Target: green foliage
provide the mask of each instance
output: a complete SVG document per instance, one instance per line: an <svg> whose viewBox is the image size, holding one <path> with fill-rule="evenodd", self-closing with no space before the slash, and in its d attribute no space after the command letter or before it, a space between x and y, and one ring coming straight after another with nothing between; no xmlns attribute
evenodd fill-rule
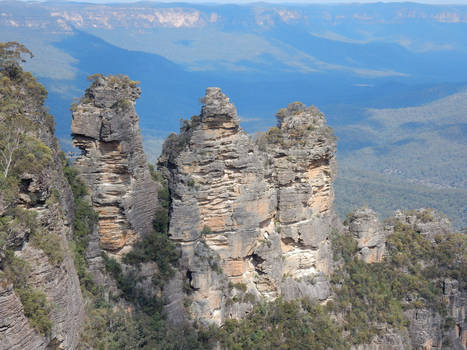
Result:
<svg viewBox="0 0 467 350"><path fill-rule="evenodd" d="M54 232L43 229L37 221L35 212L17 207L16 207L8 210L7 215L0 218L0 238L6 239L10 236L15 235L18 231L29 232L29 242L35 247L42 250L47 256L51 264L58 265L63 261L63 252L57 236Z"/></svg>
<svg viewBox="0 0 467 350"><path fill-rule="evenodd" d="M24 288L15 289L15 291L19 296L23 305L24 309L24 315L28 318L30 323L32 327L42 334L46 335L50 334L53 325L51 320L49 316L52 308L46 299L46 295L42 291L32 288L26 287Z"/></svg>
<svg viewBox="0 0 467 350"><path fill-rule="evenodd" d="M25 137L23 147L19 148L15 154L14 164L11 171L13 175L25 173L32 173L37 174L52 166L53 162L52 152L50 148L35 138L31 137Z"/></svg>
<svg viewBox="0 0 467 350"><path fill-rule="evenodd" d="M3 270L8 280L13 283L15 293L19 296L24 309L24 313L33 328L44 335L50 334L52 327L52 322L50 319L50 312L52 311L52 307L47 300L43 291L33 288L27 284L30 273L30 267L28 263L19 257L15 256L14 251L8 250L5 255L5 260L3 263Z"/></svg>
<svg viewBox="0 0 467 350"><path fill-rule="evenodd" d="M43 229L39 230L36 229L32 231L30 238L31 244L37 248L41 249L48 257L50 263L54 265L60 265L63 260L63 250L60 244L57 234L52 231L47 231Z"/></svg>
<svg viewBox="0 0 467 350"><path fill-rule="evenodd" d="M357 251L357 242L350 234L346 233L339 235L338 236L337 232L333 232L332 238L333 256L334 261L337 261L342 258L346 264L352 261Z"/></svg>
<svg viewBox="0 0 467 350"><path fill-rule="evenodd" d="M252 311L243 320L228 320L223 327L217 330L213 336L218 339L222 347L229 350L252 349L317 349L347 349L341 335L341 328L333 322L322 306L307 299L291 302L287 302L279 299L273 302L257 304Z"/></svg>
<svg viewBox="0 0 467 350"><path fill-rule="evenodd" d="M204 225L201 231L201 235L205 235L212 234L212 230L209 226L205 225Z"/></svg>
<svg viewBox="0 0 467 350"><path fill-rule="evenodd" d="M1 197L4 203L7 208L11 206L15 202L18 197L19 191L18 184L19 186L19 180L15 177L10 176L5 178L3 174L0 173L0 189Z"/></svg>
<svg viewBox="0 0 467 350"><path fill-rule="evenodd" d="M157 263L159 270L159 274L161 279L165 280L169 278L173 271L172 266L176 264L180 256L173 242L168 238L167 234L154 231L146 236L140 241L136 243L132 251L131 251L125 256L123 260L125 263L134 265L149 261L153 261Z"/></svg>
<svg viewBox="0 0 467 350"><path fill-rule="evenodd" d="M125 111L129 109L132 105L129 101L123 98L120 98L112 107L112 108Z"/></svg>
<svg viewBox="0 0 467 350"><path fill-rule="evenodd" d="M396 221L392 221L396 231L387 238L388 256L383 262L367 264L355 257L357 250L356 243L349 234L338 236L333 239L334 259L343 261L343 266L332 275L332 281L336 295L335 300L327 306L330 312L341 314L344 318L344 328L348 334L348 340L354 344L367 343L380 332L374 325L384 323L396 329L407 327L408 323L403 314L403 310L415 308L428 308L444 316L446 311L442 296L441 281L446 278L453 278L459 281L461 288L466 288L467 272L467 236L458 234L447 234L437 238L437 242L433 243L409 225ZM418 219L428 220L429 213Z"/></svg>
<svg viewBox="0 0 467 350"><path fill-rule="evenodd" d="M89 241L89 237L92 233L97 222L98 216L86 199L87 192L86 187L79 177L76 169L67 165L64 169L64 174L70 184L74 198L73 244L71 246L75 265L82 289L89 292L95 296L99 293L99 289L94 283L87 270L87 265L85 257L85 251Z"/></svg>
<svg viewBox="0 0 467 350"><path fill-rule="evenodd" d="M0 72L8 76L13 79L20 75L22 70L21 69L20 64L25 62L24 56L29 56L31 59L33 56L32 52L23 45L17 42L0 42Z"/></svg>
<svg viewBox="0 0 467 350"><path fill-rule="evenodd" d="M131 87L135 87L140 84L140 82L131 80L128 76L121 74L104 76L103 74L97 73L91 75L87 77L88 81L94 83L96 82L98 78L104 78L110 81L110 83L119 85L123 88Z"/></svg>
<svg viewBox="0 0 467 350"><path fill-rule="evenodd" d="M37 139L32 136L35 128L43 124L50 129L53 125L53 118L41 108L47 94L45 89L29 72L23 72L17 61L21 56L23 45L19 45L17 54L12 54L13 58L0 58L13 66L15 72L13 77L10 70L0 66L0 93L2 97L0 101L0 169L5 179L12 175L18 175L26 172L33 173L38 173L51 164L52 158L50 149ZM0 43L0 57L6 53L2 51L2 43ZM35 112L30 110L36 106Z"/></svg>
<svg viewBox="0 0 467 350"><path fill-rule="evenodd" d="M266 132L265 137L268 143L277 144L282 144L283 142L283 137L281 129L280 129L277 127L272 127Z"/></svg>

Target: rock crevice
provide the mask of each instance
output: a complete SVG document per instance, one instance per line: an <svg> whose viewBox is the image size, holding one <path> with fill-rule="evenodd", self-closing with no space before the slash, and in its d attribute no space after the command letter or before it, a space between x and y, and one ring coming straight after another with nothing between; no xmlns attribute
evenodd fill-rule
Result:
<svg viewBox="0 0 467 350"><path fill-rule="evenodd" d="M136 83L124 76L98 76L87 90L80 102L74 107L72 125L73 144L82 150L82 155L74 162L90 190L92 205L99 215L98 223L99 241L102 248L110 254L118 258L130 249L138 237L152 230L152 219L157 203L157 188L150 175L142 145L142 141L138 124L138 117L134 109L135 100L139 97L140 91Z"/></svg>
<svg viewBox="0 0 467 350"><path fill-rule="evenodd" d="M241 129L236 109L219 88L207 88L200 115L184 122L178 135L171 135L165 143L157 165L167 175L172 196L170 231L171 238L181 244L184 266L194 280L201 278L212 281L210 285L198 285L192 296L193 302L190 310L199 321L222 324L226 317L242 317L256 298L273 299L281 295L292 298L297 292L303 295L320 295L324 300L329 294L329 286L317 284L322 293L296 281L300 278L329 273L331 264L328 237L337 220L332 207L335 170L335 140L330 129L325 126L324 116L314 107L308 108L300 104L292 104L278 115L279 127L273 128L255 142ZM219 271L214 271L209 264L193 266L196 247L200 242L219 259ZM251 301L229 306L233 294L225 286L242 284Z"/></svg>

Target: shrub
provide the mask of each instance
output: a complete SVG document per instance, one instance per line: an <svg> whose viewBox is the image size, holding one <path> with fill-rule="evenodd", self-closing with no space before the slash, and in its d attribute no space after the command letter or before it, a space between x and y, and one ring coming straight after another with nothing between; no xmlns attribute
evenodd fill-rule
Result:
<svg viewBox="0 0 467 350"><path fill-rule="evenodd" d="M179 254L174 244L168 237L166 233L156 232L155 231L145 236L141 241L140 241L135 244L132 251L125 255L123 261L128 264L135 265L149 261L153 261L157 263L159 270L159 275L162 280L167 280L173 271L171 266L176 265L179 258Z"/></svg>
<svg viewBox="0 0 467 350"><path fill-rule="evenodd" d="M203 235L212 234L212 230L209 226L205 225L204 225L201 231L201 235Z"/></svg>
<svg viewBox="0 0 467 350"><path fill-rule="evenodd" d="M20 299L24 309L24 313L33 328L44 335L50 334L52 323L49 316L52 309L51 305L47 302L45 294L41 291L32 287L27 284L30 273L30 266L26 261L16 256L13 251L7 251L5 255L5 260L3 263L3 269L8 280L13 283L15 293L17 294Z"/></svg>
<svg viewBox="0 0 467 350"><path fill-rule="evenodd" d="M98 217L96 213L86 199L87 192L86 187L79 177L77 170L70 166L65 166L64 173L69 183L73 193L74 199L73 243L71 246L73 253L73 258L82 289L91 293L92 295L97 296L101 293L100 288L96 286L87 270L87 263L85 257L85 252L89 241L89 237L92 233L97 223Z"/></svg>
<svg viewBox="0 0 467 350"><path fill-rule="evenodd" d="M19 296L24 308L24 314L28 319L32 327L42 334L46 335L50 334L53 325L49 315L52 310L52 308L46 299L44 292L33 288L26 287L22 288L15 289L15 291Z"/></svg>
<svg viewBox="0 0 467 350"><path fill-rule="evenodd" d="M43 229L39 230L35 229L32 233L30 237L30 241L33 246L42 250L48 257L50 263L54 265L59 265L63 260L63 251L60 242L59 238L55 232L51 231L47 231Z"/></svg>

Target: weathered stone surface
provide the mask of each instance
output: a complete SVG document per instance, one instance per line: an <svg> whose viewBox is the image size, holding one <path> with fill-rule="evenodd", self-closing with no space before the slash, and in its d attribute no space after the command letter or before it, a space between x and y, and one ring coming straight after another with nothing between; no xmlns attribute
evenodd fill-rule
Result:
<svg viewBox="0 0 467 350"><path fill-rule="evenodd" d="M85 96L74 110L72 124L73 143L84 152L75 163L90 190L93 207L99 215L99 243L103 249L117 257L129 250L139 235L149 232L152 228L152 219L157 203L157 188L150 175L142 145L142 141L138 125L138 117L134 109L135 100L139 97L140 91L134 82L123 76L99 76L86 91Z"/></svg>
<svg viewBox="0 0 467 350"><path fill-rule="evenodd" d="M385 252L386 236L388 233L380 222L376 213L372 210L368 208L362 208L355 211L348 216L345 223L347 224L349 232L358 241L359 257L367 263L381 262L384 257Z"/></svg>
<svg viewBox="0 0 467 350"><path fill-rule="evenodd" d="M467 291L459 288L459 281L451 279L438 280L442 287L444 301L447 308L447 315L443 318L436 310L422 309L408 309L403 312L408 321L407 335L404 330L395 331L385 330L384 336L379 336L370 344L360 346L355 349L365 350L394 349L419 349L424 350L445 349L466 350L467 344L465 313L465 305L467 305ZM433 241L437 235L443 235L453 232L451 224L447 218L432 209L403 210L397 210L383 230L374 212L368 209L360 209L350 215L347 220L349 230L359 243L361 257L370 263L374 261L374 257L378 257L387 236L394 232L396 225L406 225L420 234ZM400 344L386 348L379 344L396 343L403 339L407 339ZM451 328L445 326L446 318L451 318L454 324ZM362 250L367 246L371 254L365 256ZM365 244L360 244L363 236Z"/></svg>
<svg viewBox="0 0 467 350"><path fill-rule="evenodd" d="M302 278L311 278L330 271L329 233L337 221L332 208L333 196L332 182L335 176L335 141L330 130L324 124L324 117L313 108L301 108L297 114L294 105L289 107L281 121L281 144L276 144L267 138L255 143L240 127L236 109L219 88L207 88L201 115L184 122L179 135L171 135L165 143L158 165L168 176L172 199L170 234L172 239L181 244L184 268L190 285L193 290L190 311L199 321L221 324L226 317L242 317L257 298L275 299L285 291L291 299L295 295L310 296L325 300L331 291L326 281L320 279L315 288L294 280ZM246 286L243 295L237 295L226 289L227 282ZM219 270L212 264L212 260L219 261ZM169 307L174 308L173 290ZM298 143L296 134L301 132L305 128ZM227 300L236 300L233 304Z"/></svg>
<svg viewBox="0 0 467 350"><path fill-rule="evenodd" d="M284 272L294 278L302 278L306 276L312 276L318 272L329 273L331 268L331 259L329 233L340 225L333 209L334 192L333 184L336 174L336 141L331 129L325 125L324 115L314 107L307 107L297 101L277 113L278 127L270 129L261 141L266 148L273 166L277 189L278 212L276 225L280 230L281 242L284 261Z"/></svg>
<svg viewBox="0 0 467 350"><path fill-rule="evenodd" d="M84 307L80 286L71 255L68 239L72 238L73 199L70 187L63 173L63 161L59 155L60 150L53 132L53 120L42 105L42 101L36 96L24 95L24 106L23 115L34 123L34 128L30 134L50 148L51 160L44 163L44 169L31 173L19 174L20 181L18 197L14 203L10 203L11 207L16 207L37 213L37 222L34 228L39 234L49 234L58 241L62 258L60 262L52 264L45 252L34 246L30 240L31 230L23 224L8 227L6 249L13 250L15 255L25 261L29 267L29 274L26 279L27 286L43 291L52 310L49 316L52 323L52 328L46 339L29 326L29 320L25 317L23 307L19 298L14 292L12 284L3 279L0 283L0 349L75 349L78 344L78 338L84 318ZM4 214L1 209L0 215Z"/></svg>
<svg viewBox="0 0 467 350"><path fill-rule="evenodd" d="M394 213L394 218L404 224L413 225L416 231L433 241L435 236L439 234L442 235L449 233L454 232L452 225L448 218L434 210L422 208L420 209L406 211L398 210Z"/></svg>
<svg viewBox="0 0 467 350"><path fill-rule="evenodd" d="M13 290L13 285L9 283L6 280L0 279L0 350L28 350L45 349L47 345L46 339L37 333L30 327L28 319L24 315L23 305L20 300L15 294Z"/></svg>
<svg viewBox="0 0 467 350"><path fill-rule="evenodd" d="M223 321L225 312L223 303L226 278L232 282L249 284L258 293L278 295L277 285L262 277L255 271L261 269L271 269L265 261L258 262L254 257L263 242L278 242L272 222L276 207L275 188L265 181L268 170L263 167L265 160L247 134L241 130L235 108L224 94L217 88L208 88L200 116L186 122L179 136L171 136L166 142L158 165L170 172L170 186L172 197L170 232L171 238L181 244L186 273L193 291L193 302L190 310L201 320L211 321L219 324ZM215 256L219 258L219 266L213 269L212 262Z"/></svg>

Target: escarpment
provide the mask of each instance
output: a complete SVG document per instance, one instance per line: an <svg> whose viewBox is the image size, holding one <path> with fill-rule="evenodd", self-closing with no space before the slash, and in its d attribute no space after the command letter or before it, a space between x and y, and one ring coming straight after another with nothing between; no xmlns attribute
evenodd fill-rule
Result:
<svg viewBox="0 0 467 350"><path fill-rule="evenodd" d="M188 284L192 291L190 311L198 320L220 324L228 317L241 317L256 299L263 298L272 300L282 295L289 299L305 295L326 299L329 294L329 287L323 275L330 273L331 261L329 234L337 221L332 207L333 197L332 183L335 176L335 140L329 128L324 125L324 116L315 109L295 104L280 112L279 128L273 128L256 143L240 127L236 109L219 88L207 88L201 114L184 123L179 135L170 135L165 144L157 166L167 174L172 197L170 231L171 239L181 244L183 270L180 274L179 285ZM301 283L300 279L317 279L314 285ZM177 304L176 293L171 293L171 306ZM232 303L231 298L241 299L241 303Z"/></svg>
<svg viewBox="0 0 467 350"><path fill-rule="evenodd" d="M54 134L54 121L43 105L47 93L34 77L17 66L13 76L6 70L0 69L3 84L0 90L0 128L2 132L2 151L8 147L8 137L15 136L17 141L16 152L12 154L12 162L6 177L2 170L0 193L0 349L16 350L35 349L75 349L78 344L78 336L84 320L84 305L69 242L73 235L73 199L71 190L63 171L64 161Z"/></svg>
<svg viewBox="0 0 467 350"><path fill-rule="evenodd" d="M123 76L97 76L79 103L74 107L72 125L73 144L82 150L82 155L74 162L90 190L92 204L98 215L99 245L111 255L118 257L130 249L140 235L150 232L152 228L152 220L157 203L157 188L150 175L142 145L142 141L138 124L138 117L134 109L135 100L140 96L140 90L134 82Z"/></svg>
<svg viewBox="0 0 467 350"><path fill-rule="evenodd" d="M465 234L453 232L448 219L432 210L397 211L394 216L381 223L374 211L364 207L349 214L341 226L333 210L336 141L320 110L296 102L277 112L278 125L253 138L241 129L235 107L219 88L207 88L200 115L183 122L179 135L171 134L164 144L156 172L146 164L134 104L140 93L137 83L124 76L96 76L80 102L73 107L73 143L82 150L73 167L68 164L53 135L53 120L42 107L46 92L35 80L16 66L12 75L0 68L4 87L0 85L0 148L6 150L9 134L18 137L11 165L1 161L0 186L0 349L153 348L231 349L256 347L294 349L300 344L319 349L387 350L416 349L467 349L465 307L467 300L467 242Z"/></svg>

